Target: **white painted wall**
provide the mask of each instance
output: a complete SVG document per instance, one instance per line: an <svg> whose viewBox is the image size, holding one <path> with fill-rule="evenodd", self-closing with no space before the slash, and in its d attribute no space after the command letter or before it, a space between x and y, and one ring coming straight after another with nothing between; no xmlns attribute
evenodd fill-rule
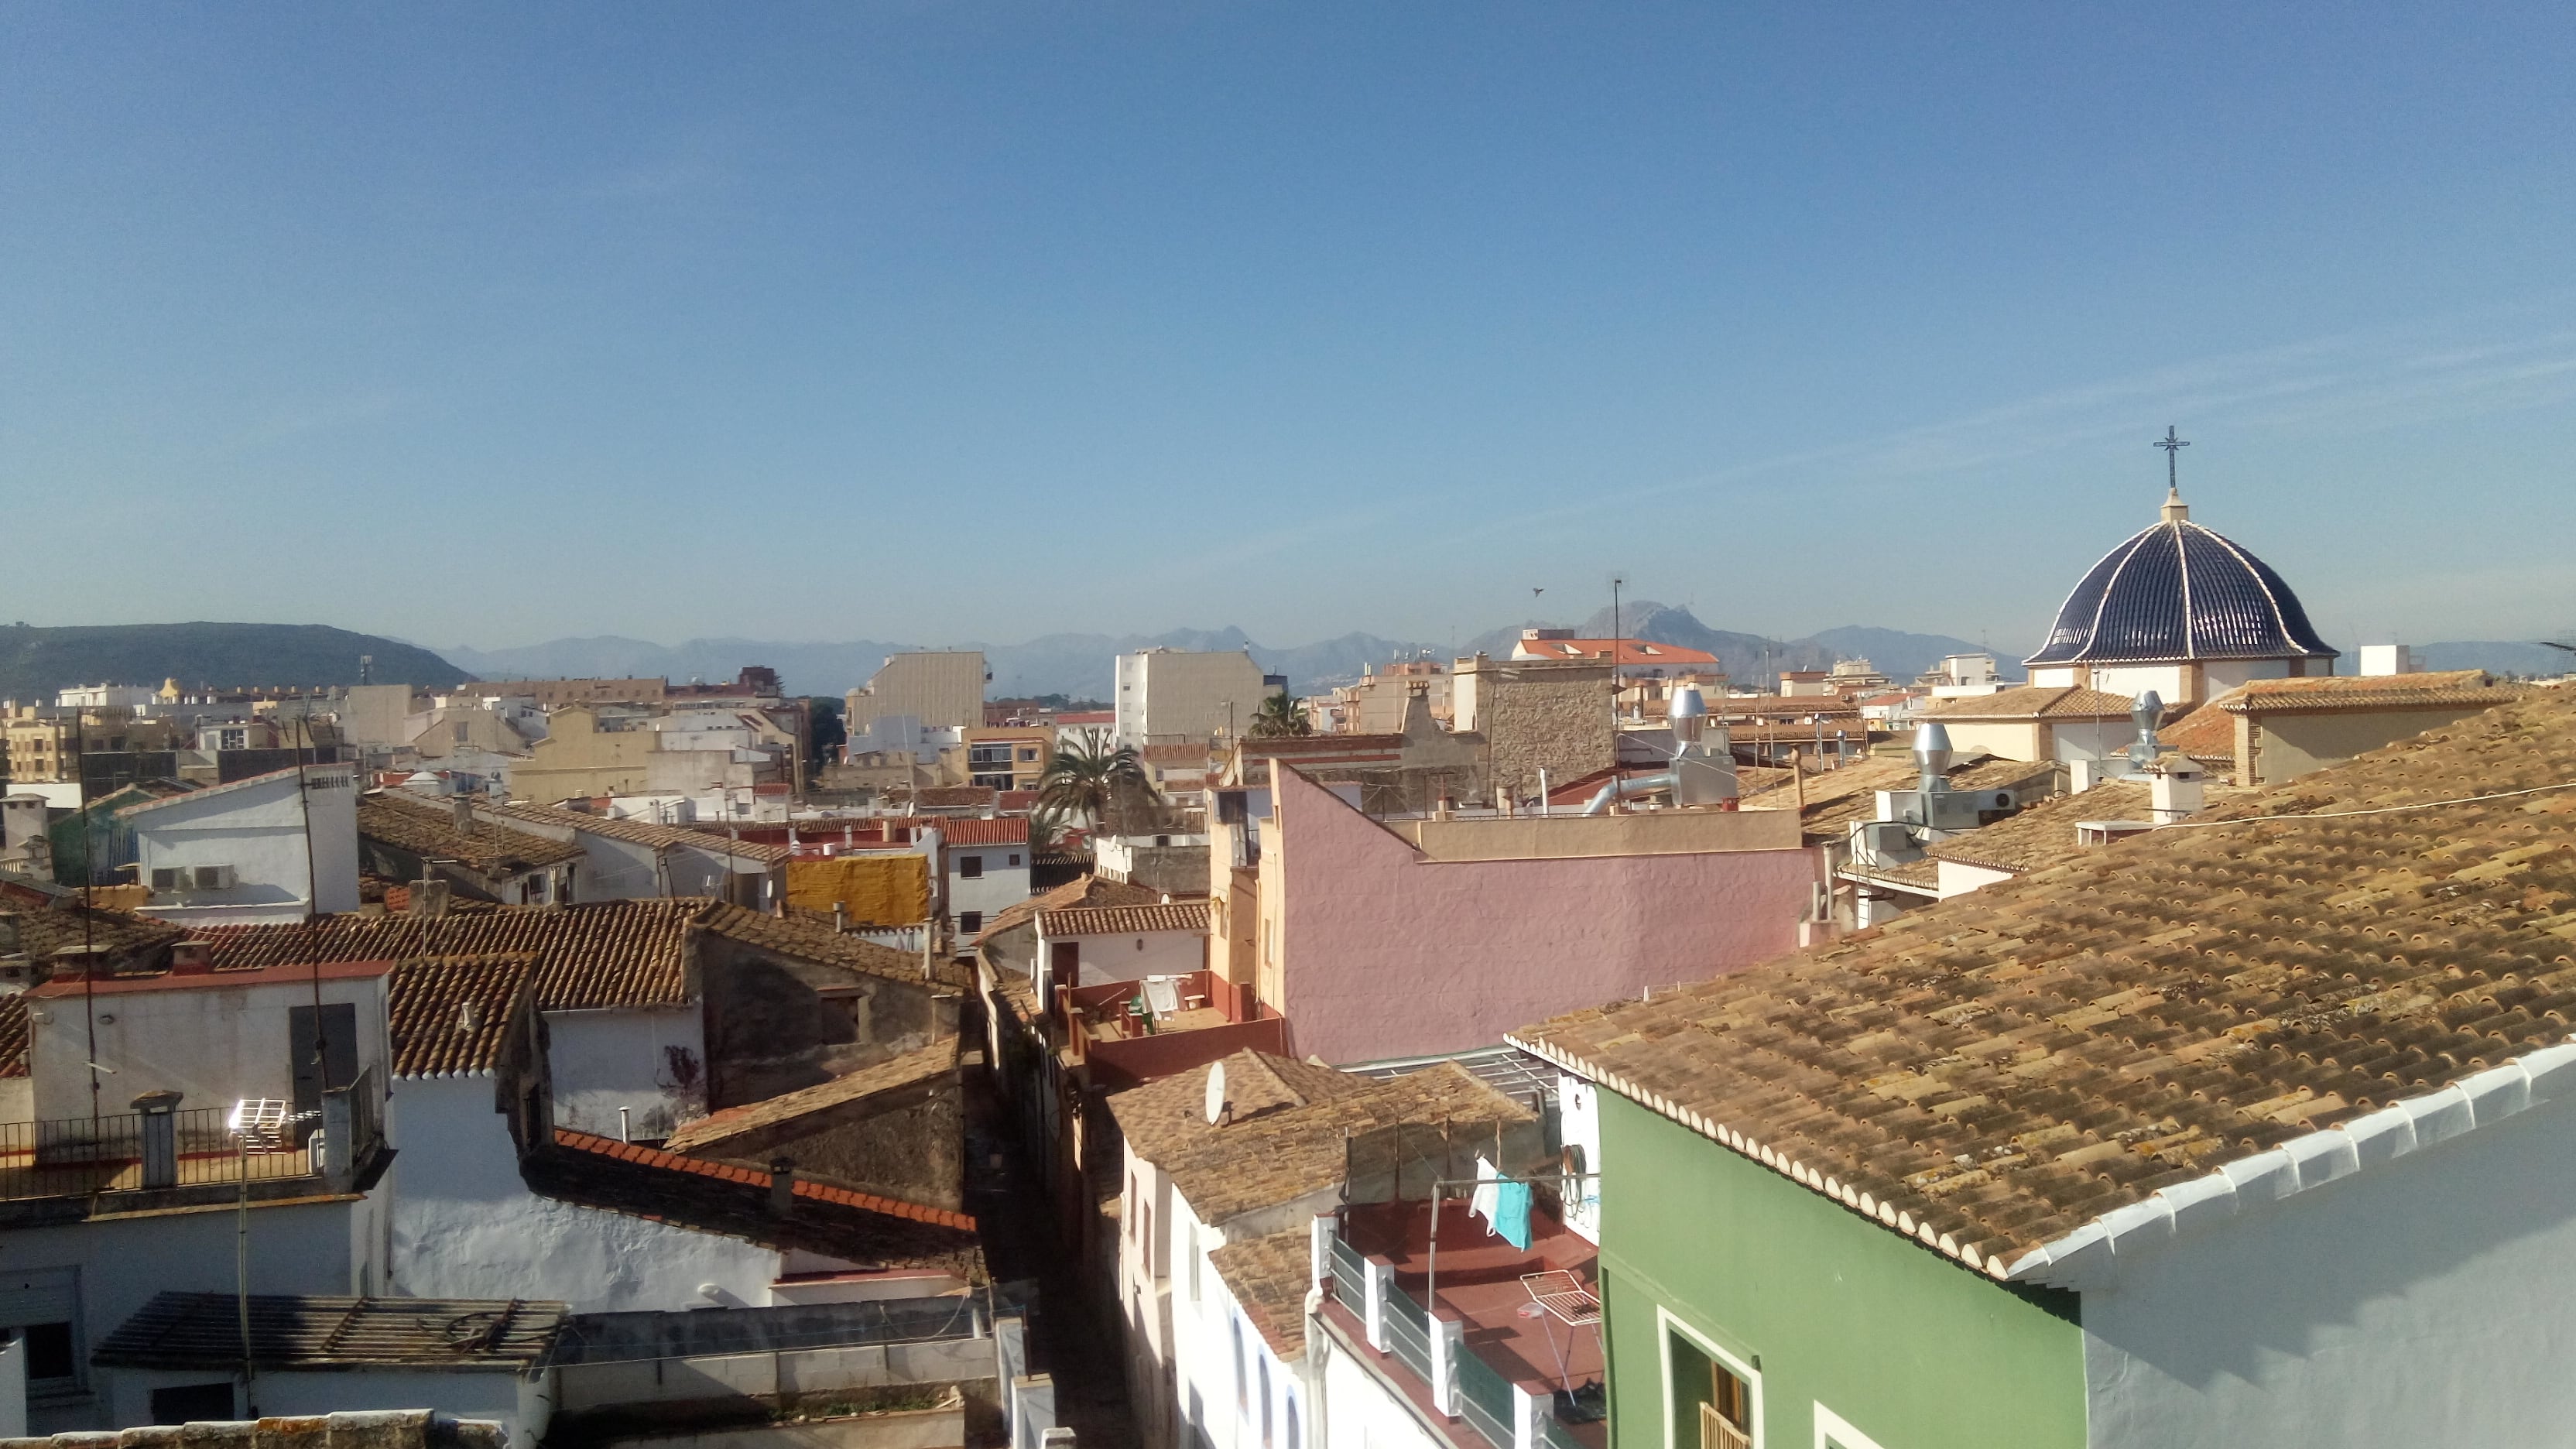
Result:
<svg viewBox="0 0 2576 1449"><path fill-rule="evenodd" d="M80 1312L74 1327L76 1357L84 1366L97 1343L162 1290L234 1292L236 1213L223 1208L107 1218L9 1232L0 1246L0 1289L12 1288L29 1276L68 1270L77 1286ZM380 1240L377 1204L371 1199L253 1207L250 1213L250 1287L256 1293L347 1295L382 1284L382 1267L373 1248ZM84 1396L79 1402L30 1402L30 1430L38 1434L106 1426L107 1405ZM353 1258L366 1267L365 1284L350 1270Z"/></svg>
<svg viewBox="0 0 2576 1449"><path fill-rule="evenodd" d="M643 1142L667 1137L683 1121L703 1113L704 1064L703 1019L696 1006L552 1011L544 1013L549 1040L548 1057L557 1125L612 1138L619 1138L619 1107L629 1109L629 1137ZM683 1048L701 1067L697 1095L685 1093L669 1067L669 1047Z"/></svg>
<svg viewBox="0 0 2576 1449"><path fill-rule="evenodd" d="M387 1369L342 1371L263 1372L257 1380L257 1407L262 1417L319 1415L335 1412L432 1409L458 1417L504 1424L514 1449L534 1449L552 1414L546 1375L525 1377L508 1370ZM222 1381L223 1374L201 1370L100 1369L99 1382L109 1420L117 1428L152 1426L151 1395L154 1389ZM244 1410L238 1378L234 1382L236 1415Z"/></svg>
<svg viewBox="0 0 2576 1449"><path fill-rule="evenodd" d="M1328 1341L1323 1344L1321 1369L1325 1422L1314 1449L1450 1449L1448 1442L1436 1437L1414 1416L1411 1407L1337 1344ZM1467 1437L1476 1434L1460 1420L1459 1428ZM1410 1372L1398 1365L1391 1372ZM1318 1350L1310 1343L1309 1354Z"/></svg>
<svg viewBox="0 0 2576 1449"><path fill-rule="evenodd" d="M1582 1172L1602 1173L1598 1087L1578 1077L1561 1074L1556 1091L1559 1110L1561 1140L1568 1149L1580 1149ZM1570 1185L1562 1217L1567 1227L1597 1245L1600 1241L1601 1198L1599 1180L1578 1180Z"/></svg>
<svg viewBox="0 0 2576 1449"><path fill-rule="evenodd" d="M1122 980L1141 980L1148 976L1185 974L1205 968L1208 938L1204 932L1166 931L1127 935L1041 938L1038 959L1042 991L1052 979L1053 946L1058 941L1073 941L1079 944L1079 986Z"/></svg>
<svg viewBox="0 0 2576 1449"><path fill-rule="evenodd" d="M2013 873L1944 860L1936 861L1938 895L1941 900L1971 892L1986 885L2014 878Z"/></svg>
<svg viewBox="0 0 2576 1449"><path fill-rule="evenodd" d="M2082 1288L2089 1420L2094 1449L2197 1449L2220 1445L2301 1444L2417 1449L2427 1445L2566 1445L2576 1419L2576 1291L2576 1099L2562 1097L2281 1200L2245 1207L2156 1249L2124 1241L2108 1281Z"/></svg>
<svg viewBox="0 0 2576 1449"><path fill-rule="evenodd" d="M354 784L346 766L314 766L305 770L305 799L300 802L297 777L290 772L219 793L175 797L129 817L138 843L141 882L149 883L153 868L224 864L234 866L238 884L230 891L190 894L145 905L141 913L180 923L235 924L302 920L308 894L320 912L353 911L359 904ZM305 835L309 808L312 841L309 874Z"/></svg>
<svg viewBox="0 0 2576 1449"><path fill-rule="evenodd" d="M392 1237L393 1280L399 1293L420 1296L565 1300L577 1313L769 1305L782 1265L779 1252L737 1239L539 1197L521 1181L505 1120L493 1107L492 1078L405 1079L400 1083L394 1113L397 1146ZM698 1291L710 1282L719 1288L715 1299Z"/></svg>
<svg viewBox="0 0 2576 1449"><path fill-rule="evenodd" d="M987 923L1004 909L1030 898L1030 847L1023 842L983 846L948 846L947 899L952 919L969 911L978 912ZM961 858L971 856L981 860L981 878L969 878L962 874Z"/></svg>
<svg viewBox="0 0 2576 1449"><path fill-rule="evenodd" d="M1283 1360L1270 1348L1207 1257L1222 1240L1189 1219L1185 1202L1175 1215L1172 1250L1181 1261L1172 1278L1174 1422L1184 1426L1194 1421L1212 1449L1264 1449L1263 1410L1268 1409L1270 1432L1266 1449L1302 1449L1287 1432L1293 1414L1299 1442L1311 1437L1302 1360Z"/></svg>
<svg viewBox="0 0 2576 1449"><path fill-rule="evenodd" d="M100 1109L107 1114L128 1113L134 1097L151 1090L175 1090L183 1093L182 1109L227 1108L243 1097L264 1097L291 1101L294 1045L290 1036L290 1009L311 1004L317 989L304 979L235 985L215 976L161 979L192 983L101 994L96 999L97 1061L111 1072L101 1078ZM91 1110L88 1043L89 1015L77 995L36 995L29 999L31 1104L37 1119L87 1117ZM386 1032L387 975L321 980L318 993L325 1004L354 1004L358 1065L386 1078L390 1055Z"/></svg>

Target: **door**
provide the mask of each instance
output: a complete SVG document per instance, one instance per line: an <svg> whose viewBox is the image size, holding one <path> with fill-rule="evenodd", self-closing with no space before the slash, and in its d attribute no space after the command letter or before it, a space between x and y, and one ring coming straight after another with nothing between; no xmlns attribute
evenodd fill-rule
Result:
<svg viewBox="0 0 2576 1449"><path fill-rule="evenodd" d="M353 1085L357 1072L356 1007L351 1003L325 1004L320 1009L318 1050L316 1009L310 1005L290 1008L290 1044L295 1125L289 1139L301 1148L318 1124L324 1091Z"/></svg>
<svg viewBox="0 0 2576 1449"><path fill-rule="evenodd" d="M1051 952L1049 966L1055 988L1059 990L1069 989L1079 985L1080 942L1076 941L1050 943Z"/></svg>

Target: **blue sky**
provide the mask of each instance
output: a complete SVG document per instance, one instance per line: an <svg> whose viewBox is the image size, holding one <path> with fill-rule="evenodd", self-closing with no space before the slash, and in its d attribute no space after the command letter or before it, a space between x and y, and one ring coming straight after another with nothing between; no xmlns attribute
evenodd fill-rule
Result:
<svg viewBox="0 0 2576 1449"><path fill-rule="evenodd" d="M2271 559L2333 639L2523 637L2576 626L2576 84L2576 30L2558 7L1138 5L255 7L15 4L0 12L0 489L13 522L0 616L54 624L212 618L312 621L487 648L582 633L948 640L1234 624L1283 645L1355 630L1441 641L1522 617L1533 585L1587 613L1613 574L1718 626L1791 635L1852 621L2029 643L2088 562L2153 516L2164 463L2147 441L2176 422L2195 515Z"/></svg>

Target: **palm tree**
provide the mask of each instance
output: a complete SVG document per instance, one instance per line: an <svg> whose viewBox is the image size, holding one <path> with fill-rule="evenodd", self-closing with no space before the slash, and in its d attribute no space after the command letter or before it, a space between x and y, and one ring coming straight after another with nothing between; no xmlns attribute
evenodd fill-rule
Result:
<svg viewBox="0 0 2576 1449"><path fill-rule="evenodd" d="M1153 792L1133 746L1113 746L1102 732L1093 730L1059 748L1041 776L1038 787L1038 807L1057 823L1080 819L1097 827Z"/></svg>
<svg viewBox="0 0 2576 1449"><path fill-rule="evenodd" d="M1307 709L1303 703L1292 698L1283 687L1279 692L1265 699L1252 720L1249 732L1252 738L1273 738L1311 735L1313 731Z"/></svg>

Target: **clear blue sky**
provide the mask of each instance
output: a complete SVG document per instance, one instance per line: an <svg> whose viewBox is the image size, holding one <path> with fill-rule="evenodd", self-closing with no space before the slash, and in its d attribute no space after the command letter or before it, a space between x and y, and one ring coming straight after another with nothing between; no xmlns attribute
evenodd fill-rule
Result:
<svg viewBox="0 0 2576 1449"><path fill-rule="evenodd" d="M207 618L313 621L488 648L580 633L949 640L1235 624L1282 645L1357 629L1436 641L1546 611L1588 612L1613 571L1719 626L1786 634L1855 621L2033 644L2064 589L2160 500L2164 459L2147 441L2177 422L2195 515L2273 560L2332 638L2512 638L2576 626L2576 29L2563 6L1286 5L348 6L20 4L0 11L0 616L53 624Z"/></svg>

